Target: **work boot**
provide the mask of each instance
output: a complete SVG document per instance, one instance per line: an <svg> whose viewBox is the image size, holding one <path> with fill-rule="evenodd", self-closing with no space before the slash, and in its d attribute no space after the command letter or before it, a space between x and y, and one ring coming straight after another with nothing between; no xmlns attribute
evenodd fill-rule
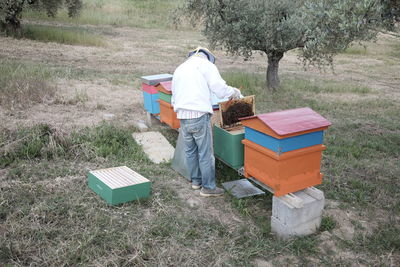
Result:
<svg viewBox="0 0 400 267"><path fill-rule="evenodd" d="M196 190L201 189L201 185L193 184L191 185L192 189Z"/></svg>
<svg viewBox="0 0 400 267"><path fill-rule="evenodd" d="M217 187L214 189L210 189L202 188L200 192L200 196L206 197L221 196L224 194L224 189Z"/></svg>

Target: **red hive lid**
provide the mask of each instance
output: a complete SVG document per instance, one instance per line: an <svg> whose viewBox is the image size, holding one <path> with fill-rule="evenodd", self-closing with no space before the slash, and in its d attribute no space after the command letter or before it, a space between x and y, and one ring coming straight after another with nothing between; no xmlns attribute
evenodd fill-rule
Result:
<svg viewBox="0 0 400 267"><path fill-rule="evenodd" d="M269 113L243 118L241 118L242 124L246 126L267 134L280 139L325 129L332 124L330 122L307 106L306 108L299 108Z"/></svg>
<svg viewBox="0 0 400 267"><path fill-rule="evenodd" d="M172 94L171 89L172 91L172 81L164 81L166 82L161 82L156 86L159 91L164 93L167 94Z"/></svg>

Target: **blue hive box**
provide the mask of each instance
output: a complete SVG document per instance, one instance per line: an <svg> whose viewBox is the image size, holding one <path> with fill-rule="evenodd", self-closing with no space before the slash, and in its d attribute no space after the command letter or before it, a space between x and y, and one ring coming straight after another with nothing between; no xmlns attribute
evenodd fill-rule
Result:
<svg viewBox="0 0 400 267"><path fill-rule="evenodd" d="M159 95L157 94L151 94L145 91L143 91L144 105L145 110L150 113L153 114L158 114L160 113L160 109L159 102L157 102Z"/></svg>
<svg viewBox="0 0 400 267"><path fill-rule="evenodd" d="M283 139L278 139L248 127L245 127L245 139L249 140L257 144L267 148L279 154L286 152L311 146L323 143L323 131L312 132L301 135L290 137Z"/></svg>

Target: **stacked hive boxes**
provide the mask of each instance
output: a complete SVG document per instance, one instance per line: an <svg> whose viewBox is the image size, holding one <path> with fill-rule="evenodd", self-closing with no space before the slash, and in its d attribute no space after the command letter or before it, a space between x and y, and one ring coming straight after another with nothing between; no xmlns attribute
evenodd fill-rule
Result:
<svg viewBox="0 0 400 267"><path fill-rule="evenodd" d="M245 138L242 142L244 145L244 169L246 177L253 177L265 184L273 189L276 196L280 196L322 183L322 175L320 172L320 164L322 155L322 151L326 148L322 143L323 139L323 132L332 124L310 108L295 109L258 115L241 119L242 124L245 126Z"/></svg>
<svg viewBox="0 0 400 267"><path fill-rule="evenodd" d="M173 107L171 104L171 100L172 94L171 89L172 83L171 81L168 81L164 82L160 82L156 87L159 93L159 97L158 102L160 106L160 121L165 123L169 125L172 129L176 129L180 127L180 123L178 119L177 120L177 115L175 111L174 113Z"/></svg>
<svg viewBox="0 0 400 267"><path fill-rule="evenodd" d="M158 102L157 101L159 97L158 91L156 87L156 85L160 83L161 82L168 81L172 80L172 75L170 74L160 74L156 75L144 76L142 77L142 86L144 102L144 106L145 110L151 114L152 114L156 115L160 113L160 106Z"/></svg>

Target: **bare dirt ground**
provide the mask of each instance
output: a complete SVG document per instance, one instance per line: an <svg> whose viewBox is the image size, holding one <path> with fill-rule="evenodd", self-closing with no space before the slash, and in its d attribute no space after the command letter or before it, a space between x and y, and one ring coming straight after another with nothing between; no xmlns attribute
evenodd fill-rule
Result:
<svg viewBox="0 0 400 267"><path fill-rule="evenodd" d="M183 32L164 30L149 30L129 28L118 28L106 27L108 43L107 47L91 47L64 45L55 43L43 43L34 41L0 37L0 58L13 59L24 62L38 63L67 70L71 69L85 71L91 74L87 77L57 78L55 82L57 87L57 96L54 101L33 106L25 110L10 111L0 108L0 120L3 127L11 129L23 125L30 125L45 123L65 129L79 128L99 124L103 119L112 120L125 125L131 125L138 120L144 120L146 115L142 107L143 98L140 88L140 76L161 73L173 73L174 69L183 61L188 50L196 45L206 43L204 37L199 32ZM392 37L388 35L382 35L376 44L371 45L371 50L377 51L376 58L373 59L355 55L336 57L337 64L334 73L329 70L322 72L316 68L310 68L306 72L298 61L295 53L288 53L280 63L280 77L294 77L301 76L311 80L329 79L354 83L371 88L380 92L378 98L385 96L400 99L400 64L394 60L388 61L380 56L379 47ZM210 213L233 231L242 220L233 209L221 199L210 205L208 199L204 199L188 190L188 186L179 178L172 181L181 199L186 202L188 207L196 209L200 216L205 216ZM245 72L264 73L267 60L265 56L255 53L253 59L244 62L241 58L228 56L222 51L216 51L217 65L221 72L247 70ZM366 229L374 227L361 219L356 212L342 211L335 202L328 202L326 213L338 219L340 224L333 234L340 239L352 240L354 233L354 226L350 222L361 220L361 224L365 224ZM338 247L327 231L321 235L322 249L335 253L336 257L350 261L356 257L353 252ZM298 263L295 256L280 256L273 261L277 264ZM355 95L335 95L341 101L355 101ZM254 264L260 266L270 266L271 262L257 259ZM115 76L122 76L124 81L114 81ZM330 95L326 96L321 93L321 97L333 97Z"/></svg>

